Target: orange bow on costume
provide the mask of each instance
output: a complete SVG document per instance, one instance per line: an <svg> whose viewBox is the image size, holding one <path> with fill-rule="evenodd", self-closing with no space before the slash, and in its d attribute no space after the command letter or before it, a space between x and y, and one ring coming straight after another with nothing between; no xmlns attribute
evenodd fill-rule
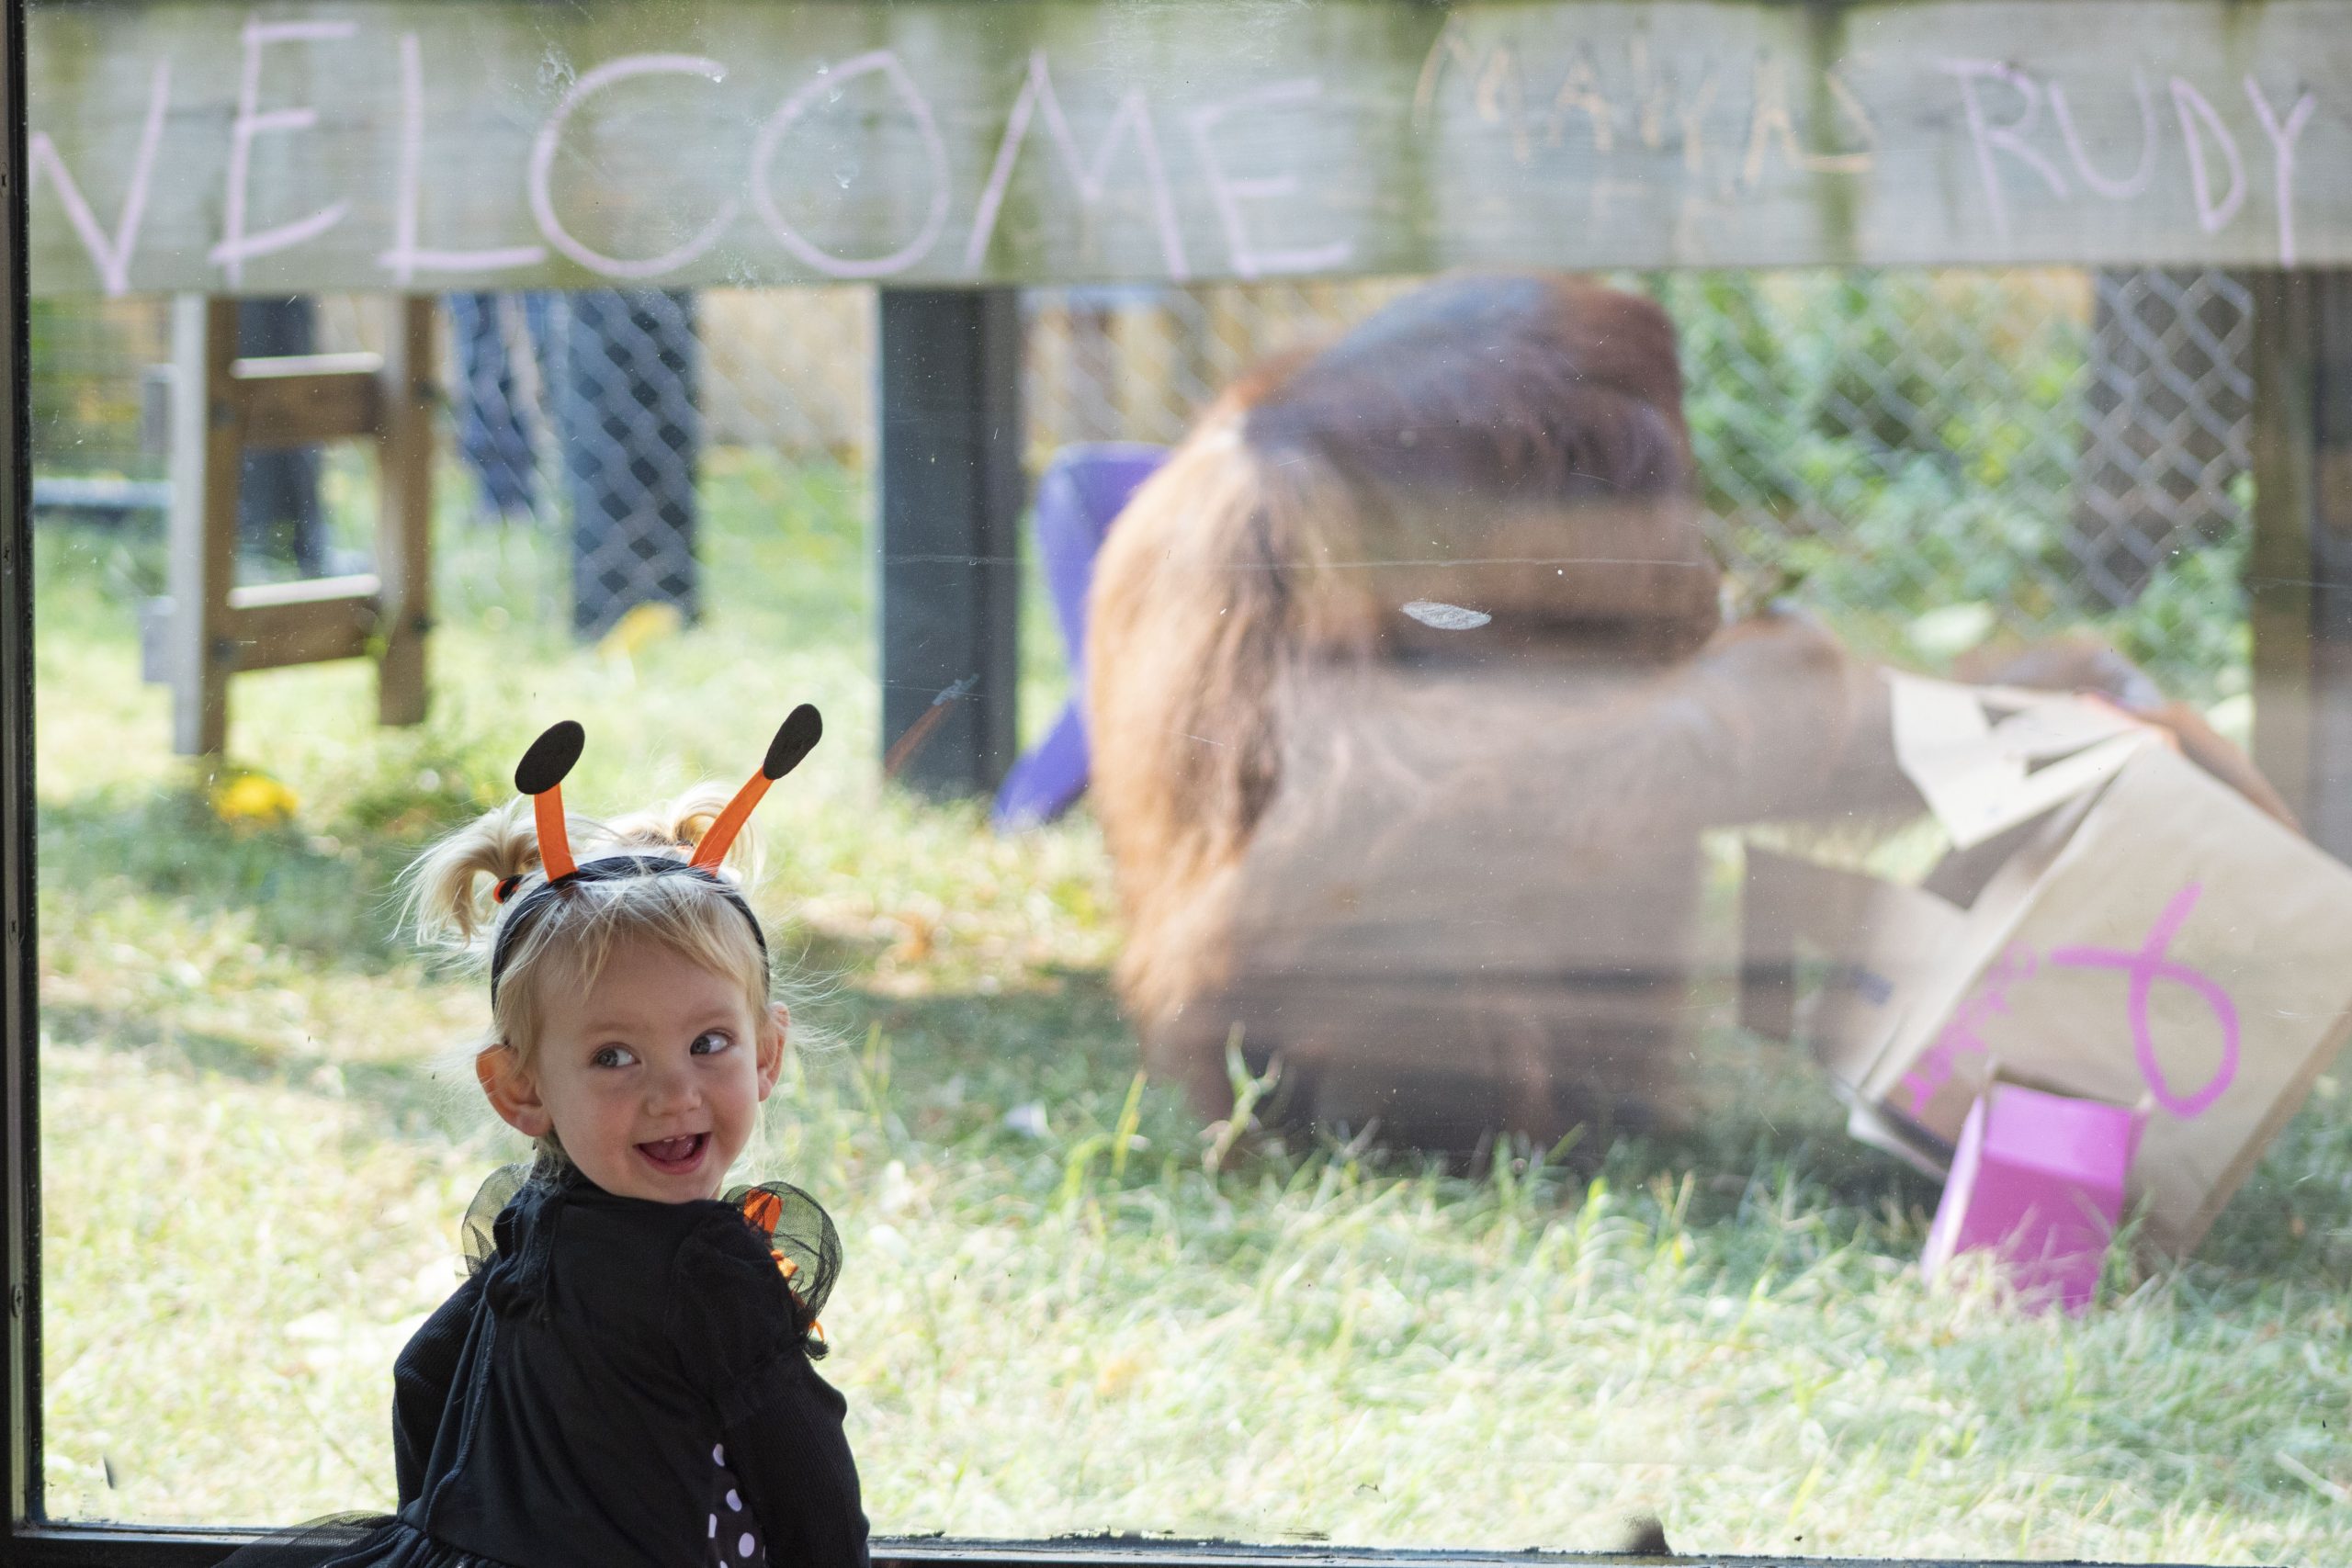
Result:
<svg viewBox="0 0 2352 1568"><path fill-rule="evenodd" d="M783 1202L775 1194L760 1188L753 1188L741 1197L740 1207L747 1222L764 1237L771 1241L782 1216ZM799 1272L799 1266L771 1244L770 1256L776 1263L796 1304L806 1310L808 1303L790 1283ZM811 1317L808 1329L822 1342L825 1337L821 1323Z"/></svg>

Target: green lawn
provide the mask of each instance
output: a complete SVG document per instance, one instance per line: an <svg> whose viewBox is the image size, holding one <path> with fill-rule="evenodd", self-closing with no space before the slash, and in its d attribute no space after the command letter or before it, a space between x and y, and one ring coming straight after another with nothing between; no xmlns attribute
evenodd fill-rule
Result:
<svg viewBox="0 0 2352 1568"><path fill-rule="evenodd" d="M476 1181L511 1151L476 1101L461 1054L487 1014L478 983L429 972L390 929L388 876L431 835L503 795L519 746L555 716L583 718L592 740L569 797L591 812L748 768L793 702L824 706L828 743L761 811L771 855L758 901L811 986L803 1053L754 1157L833 1206L849 1259L828 1324L877 1529L1015 1536L1105 1529L1390 1544L1596 1545L1625 1511L1657 1510L1683 1551L2352 1562L2352 1108L2330 1077L2192 1265L2149 1274L2118 1260L2107 1299L2083 1322L2019 1316L1985 1284L1927 1289L1915 1269L1934 1188L1843 1138L1840 1111L1805 1059L1715 1023L1690 1073L1703 1133L1611 1149L1595 1174L1509 1161L1476 1179L1332 1148L1259 1149L1206 1170L1207 1133L1170 1091L1135 1079L1136 1051L1104 983L1117 935L1106 865L1090 821L1000 840L975 807L925 807L879 787L864 488L850 475L721 456L707 479L709 613L702 626L624 655L570 647L547 613L557 583L539 541L447 525L433 720L415 731L378 731L364 666L241 677L232 690L234 759L281 779L300 801L288 826L228 826L166 747L163 694L138 683L132 604L159 574L152 546L53 529L39 539L47 1479L52 1513L148 1521L277 1522L390 1500L389 1360L455 1278L455 1223ZM1060 662L1039 616L1023 703L1033 728L1060 698Z"/></svg>

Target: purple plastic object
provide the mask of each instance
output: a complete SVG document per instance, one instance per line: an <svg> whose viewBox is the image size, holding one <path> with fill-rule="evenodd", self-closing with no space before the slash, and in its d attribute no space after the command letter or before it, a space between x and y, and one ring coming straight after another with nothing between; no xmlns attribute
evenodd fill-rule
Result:
<svg viewBox="0 0 2352 1568"><path fill-rule="evenodd" d="M1034 515L1035 539L1071 669L1073 694L1044 739L1013 764L996 796L992 818L999 829L1017 829L1050 820L1066 811L1085 791L1089 772L1089 750L1082 710L1087 597L1095 557L1114 520L1136 491L1165 461L1167 448L1135 443L1101 443L1068 446L1057 452L1039 482Z"/></svg>
<svg viewBox="0 0 2352 1568"><path fill-rule="evenodd" d="M2039 1311L2054 1302L2079 1314L2094 1299L2107 1249L2122 1211L2127 1177L2142 1122L2131 1109L1996 1082L1973 1106L1966 1119L1921 1262L1931 1276L1959 1252L1985 1247L1996 1252L2027 1304Z"/></svg>

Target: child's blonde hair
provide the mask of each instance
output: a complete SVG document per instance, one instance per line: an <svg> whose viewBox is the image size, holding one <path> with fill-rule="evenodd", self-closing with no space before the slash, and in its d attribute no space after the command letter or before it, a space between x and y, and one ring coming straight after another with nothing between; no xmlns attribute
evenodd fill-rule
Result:
<svg viewBox="0 0 2352 1568"><path fill-rule="evenodd" d="M641 874L572 883L559 897L536 903L526 926L509 940L492 992L492 1027L476 1054L505 1047L526 1071L533 1066L550 995L593 982L616 942L651 941L721 976L740 980L754 1017L764 1017L774 990L763 941L727 884L700 874ZM430 847L405 874L407 913L422 942L474 959L486 969L504 929L545 875L530 799L519 798L487 813ZM573 856L582 867L610 855L653 856L685 863L729 799L727 788L703 784L670 802L607 823L571 814L565 819ZM745 879L757 872L757 847L748 828L737 834L727 856L729 867Z"/></svg>

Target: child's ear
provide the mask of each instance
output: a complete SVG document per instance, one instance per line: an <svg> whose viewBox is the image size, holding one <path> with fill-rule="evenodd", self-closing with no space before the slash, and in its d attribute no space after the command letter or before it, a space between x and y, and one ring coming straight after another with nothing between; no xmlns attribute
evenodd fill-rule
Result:
<svg viewBox="0 0 2352 1568"><path fill-rule="evenodd" d="M761 1101L768 1098L781 1073L789 1026L789 1013L785 1003L778 1001L771 1004L760 1032L757 1051L758 1095Z"/></svg>
<svg viewBox="0 0 2352 1568"><path fill-rule="evenodd" d="M480 1052L475 1058L476 1073L485 1096L503 1121L528 1137L545 1137L552 1130L551 1119L538 1095L535 1079L523 1066L514 1047L503 1043Z"/></svg>

